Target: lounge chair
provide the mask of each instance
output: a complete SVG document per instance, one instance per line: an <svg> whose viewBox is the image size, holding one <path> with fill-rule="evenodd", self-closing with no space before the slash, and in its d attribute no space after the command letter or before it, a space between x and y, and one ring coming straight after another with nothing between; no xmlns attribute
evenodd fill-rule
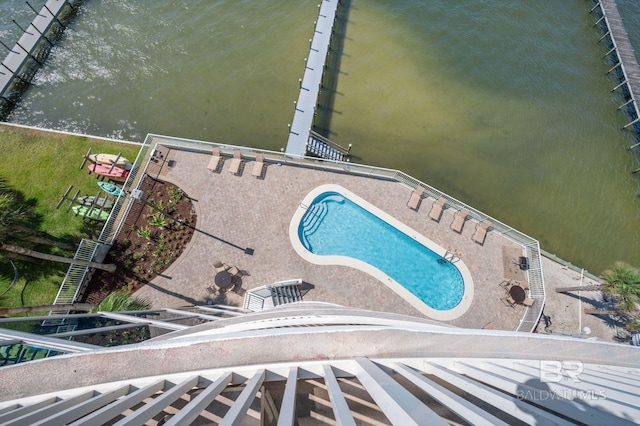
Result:
<svg viewBox="0 0 640 426"><path fill-rule="evenodd" d="M209 170L215 172L218 168L221 160L220 149L219 147L214 147L212 152L212 156L209 162L208 167Z"/></svg>
<svg viewBox="0 0 640 426"><path fill-rule="evenodd" d="M525 300L521 302L523 305L528 306L532 306L534 304L535 300L536 299L530 298L525 298Z"/></svg>
<svg viewBox="0 0 640 426"><path fill-rule="evenodd" d="M443 197L441 197L436 201L435 201L429 214L429 217L437 222L440 220L444 206L447 201L447 199Z"/></svg>
<svg viewBox="0 0 640 426"><path fill-rule="evenodd" d="M407 204L408 207L416 211L418 210L422 199L422 194L423 194L425 190L422 186L417 186L413 192L412 191L411 197Z"/></svg>
<svg viewBox="0 0 640 426"><path fill-rule="evenodd" d="M229 172L233 174L238 174L240 167L242 159L240 151L234 149L234 153L233 158L230 165Z"/></svg>
<svg viewBox="0 0 640 426"><path fill-rule="evenodd" d="M479 244L483 245L485 240L486 235L490 226L491 226L492 222L486 219L485 220L477 225L476 224L476 229L473 235L472 236L472 240Z"/></svg>
<svg viewBox="0 0 640 426"><path fill-rule="evenodd" d="M259 178L262 176L264 163L264 158L263 154L257 154L253 169L252 174L254 177Z"/></svg>
<svg viewBox="0 0 640 426"><path fill-rule="evenodd" d="M451 224L451 229L458 233L461 233L466 219L469 214L469 210L466 208L462 208L462 209L458 211L455 213L453 222Z"/></svg>

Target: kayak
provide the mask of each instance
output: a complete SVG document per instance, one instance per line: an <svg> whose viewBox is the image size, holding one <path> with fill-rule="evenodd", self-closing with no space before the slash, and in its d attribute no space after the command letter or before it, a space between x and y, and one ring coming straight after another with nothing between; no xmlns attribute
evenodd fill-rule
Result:
<svg viewBox="0 0 640 426"><path fill-rule="evenodd" d="M116 166L123 167L129 164L129 160L124 157L118 157L118 155L100 153L102 154L92 154L88 156L89 160L95 163L103 164L111 166L111 165L115 164Z"/></svg>
<svg viewBox="0 0 640 426"><path fill-rule="evenodd" d="M99 207L94 207L92 210L90 206L77 205L72 207L72 211L77 215L91 219L101 221L106 221L109 216L108 212L103 210L101 211ZM91 211L89 215L90 209Z"/></svg>
<svg viewBox="0 0 640 426"><path fill-rule="evenodd" d="M79 197L75 200L78 204L88 206L95 205L98 209L102 208L105 210L110 210L113 206L113 201L109 199L105 198L97 198L94 196L90 196L85 196Z"/></svg>
<svg viewBox="0 0 640 426"><path fill-rule="evenodd" d="M107 177L113 180L120 181L125 181L129 173L128 171L122 168L115 166L111 166L103 164L95 163L88 166L89 171L97 174L103 176Z"/></svg>
<svg viewBox="0 0 640 426"><path fill-rule="evenodd" d="M118 186L112 183L106 182L98 182L98 184L102 190L111 195L116 196L120 196L123 192L123 190Z"/></svg>

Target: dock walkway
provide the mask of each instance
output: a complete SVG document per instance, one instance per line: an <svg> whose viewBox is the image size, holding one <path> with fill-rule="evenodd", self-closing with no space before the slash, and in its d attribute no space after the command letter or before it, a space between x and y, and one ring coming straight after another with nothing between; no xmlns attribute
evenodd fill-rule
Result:
<svg viewBox="0 0 640 426"><path fill-rule="evenodd" d="M44 42L47 46L52 44L51 40L47 35L52 28L54 23L61 24L59 19L67 5L73 6L69 0L48 0L37 14L13 48L2 62L0 68L0 97L6 100L10 99L9 93L12 88L12 84L16 78L23 80L20 74L27 63L31 60L39 62L45 58L38 57Z"/></svg>
<svg viewBox="0 0 640 426"><path fill-rule="evenodd" d="M600 16L595 25L604 24L605 33L600 40L603 40L608 37L611 43L612 47L605 55L605 57L615 54L615 65L608 71L611 72L619 68L621 72L621 83L612 90L613 91L626 86L629 97L624 104L619 107L619 109L626 107L631 115L631 121L624 126L625 129L639 122L640 122L640 115L637 96L640 92L640 68L631 43L616 4L615 0L597 0L591 12L600 10Z"/></svg>
<svg viewBox="0 0 640 426"><path fill-rule="evenodd" d="M322 0L309 53L306 63L304 76L301 83L299 95L296 105L293 121L290 128L286 151L288 155L301 157L307 154L307 146L314 117L325 64L331 40L333 26L336 16L339 0Z"/></svg>

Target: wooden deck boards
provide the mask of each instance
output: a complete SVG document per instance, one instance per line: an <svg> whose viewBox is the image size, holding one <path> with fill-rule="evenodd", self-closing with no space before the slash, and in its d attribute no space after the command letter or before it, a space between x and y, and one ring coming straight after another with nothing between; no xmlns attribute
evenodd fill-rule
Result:
<svg viewBox="0 0 640 426"><path fill-rule="evenodd" d="M632 119L640 117L640 113L637 101L637 94L640 93L640 67L632 45L630 41L617 7L615 0L599 0L600 9L606 25L609 31L609 37L619 60L621 64L620 67L625 78L621 84L622 85L626 83L631 100L630 104L635 109L636 117L632 117Z"/></svg>
<svg viewBox="0 0 640 426"><path fill-rule="evenodd" d="M19 75L26 62L33 56L37 55L38 46L44 41L40 33L47 34L52 25L57 19L64 7L69 2L66 0L48 0L27 28L16 44L3 61L0 67L0 96L4 96L7 91L11 86L16 74Z"/></svg>
<svg viewBox="0 0 640 426"><path fill-rule="evenodd" d="M325 64L331 38L339 0L323 0L320 9L308 57L306 61L305 73L302 80L293 120L290 130L286 150L286 154L303 157L307 152L307 145L314 116Z"/></svg>

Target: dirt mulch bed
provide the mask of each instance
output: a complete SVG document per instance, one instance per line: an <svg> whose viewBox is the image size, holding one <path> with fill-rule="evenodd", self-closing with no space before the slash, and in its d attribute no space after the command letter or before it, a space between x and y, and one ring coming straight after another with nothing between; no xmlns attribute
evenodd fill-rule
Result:
<svg viewBox="0 0 640 426"><path fill-rule="evenodd" d="M140 187L147 202L135 201L115 242L103 263L114 263L118 266L114 273L96 270L87 287L82 298L82 302L98 305L110 292L121 290L133 292L151 281L170 266L182 253L193 236L196 220L196 216L191 199L179 188L172 184L145 176Z"/></svg>

